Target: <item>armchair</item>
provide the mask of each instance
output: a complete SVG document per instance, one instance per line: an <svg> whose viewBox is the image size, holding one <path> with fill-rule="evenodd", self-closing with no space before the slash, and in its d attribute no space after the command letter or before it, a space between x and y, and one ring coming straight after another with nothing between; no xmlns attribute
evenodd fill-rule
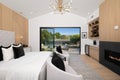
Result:
<svg viewBox="0 0 120 80"><path fill-rule="evenodd" d="M64 50L62 50L60 46L57 46L54 51L55 52L60 55L66 58L66 60L69 64L69 58L70 56L68 52ZM58 48L59 48L59 49L58 50Z"/></svg>
<svg viewBox="0 0 120 80"><path fill-rule="evenodd" d="M63 71L52 64L51 59L53 58L49 58L47 61L47 80L84 80L82 76L83 75L77 75L77 73L71 68L73 67L71 67L67 64L65 64L65 69L67 70Z"/></svg>

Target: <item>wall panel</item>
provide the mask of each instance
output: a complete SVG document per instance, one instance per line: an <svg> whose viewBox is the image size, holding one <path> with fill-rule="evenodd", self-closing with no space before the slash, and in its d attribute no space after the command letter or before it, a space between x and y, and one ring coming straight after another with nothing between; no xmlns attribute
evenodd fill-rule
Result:
<svg viewBox="0 0 120 80"><path fill-rule="evenodd" d="M1 2L0 5L0 29L2 29L2 13Z"/></svg>
<svg viewBox="0 0 120 80"><path fill-rule="evenodd" d="M28 45L28 20L24 17L12 10L5 6L6 5L0 4L0 17L1 15L0 20L1 24L0 29L5 30L11 31L15 32L15 43L22 43Z"/></svg>
<svg viewBox="0 0 120 80"><path fill-rule="evenodd" d="M11 10L7 7L3 5L2 6L2 29L12 31L13 27L12 22L12 10Z"/></svg>
<svg viewBox="0 0 120 80"><path fill-rule="evenodd" d="M100 10L100 26L99 30L100 36L100 41L111 41L120 42L120 36L119 38L120 34L120 14L119 16L120 10L120 0L106 0L102 5L101 3ZM119 29L115 30L114 28L117 24L119 27Z"/></svg>

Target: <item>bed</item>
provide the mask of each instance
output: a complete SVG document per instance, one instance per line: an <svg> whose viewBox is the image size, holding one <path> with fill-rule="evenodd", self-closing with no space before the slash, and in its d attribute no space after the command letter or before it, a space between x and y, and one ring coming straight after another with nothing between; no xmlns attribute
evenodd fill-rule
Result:
<svg viewBox="0 0 120 80"><path fill-rule="evenodd" d="M12 59L8 61L0 61L0 80L45 80L46 78L46 60L49 59L47 58L51 56L52 52L46 51L43 51L39 52L25 52L25 56L23 56L19 58L15 59ZM0 47L1 45L4 46L8 46L15 43L15 33L11 31L1 30L0 31Z"/></svg>
<svg viewBox="0 0 120 80"><path fill-rule="evenodd" d="M0 80L45 80L46 64L46 60L49 59L47 58L51 56L52 52L44 51L40 51L42 52L28 52L24 54L26 55L17 59L13 59L9 61L1 61L0 64Z"/></svg>

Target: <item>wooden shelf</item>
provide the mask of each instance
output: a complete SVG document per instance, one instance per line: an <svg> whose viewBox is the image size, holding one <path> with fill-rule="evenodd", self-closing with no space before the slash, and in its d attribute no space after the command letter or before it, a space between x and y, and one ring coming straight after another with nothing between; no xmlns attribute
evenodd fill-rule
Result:
<svg viewBox="0 0 120 80"><path fill-rule="evenodd" d="M99 18L97 18L88 23L89 33L89 38L98 38L99 36Z"/></svg>

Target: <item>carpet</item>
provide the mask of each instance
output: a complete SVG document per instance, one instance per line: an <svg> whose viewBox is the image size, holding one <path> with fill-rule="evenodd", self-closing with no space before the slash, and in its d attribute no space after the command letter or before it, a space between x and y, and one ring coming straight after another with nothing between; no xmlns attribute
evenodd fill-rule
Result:
<svg viewBox="0 0 120 80"><path fill-rule="evenodd" d="M84 78L84 80L104 80L101 76L100 78L100 74L99 76L95 71L96 70L94 70L88 65L80 58L80 54L79 56L77 52L77 54L70 53L70 62L69 63L72 68L79 74L82 74Z"/></svg>

